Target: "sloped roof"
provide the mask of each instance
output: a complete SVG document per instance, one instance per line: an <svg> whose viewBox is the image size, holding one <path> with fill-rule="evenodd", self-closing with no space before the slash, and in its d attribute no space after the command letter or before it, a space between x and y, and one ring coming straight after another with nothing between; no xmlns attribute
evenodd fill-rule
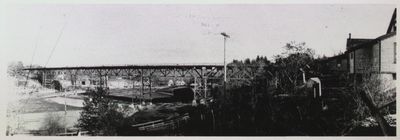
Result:
<svg viewBox="0 0 400 140"><path fill-rule="evenodd" d="M349 52L356 50L361 48L370 46L376 43L378 43L378 41L391 37L397 34L395 33L397 32L391 32L391 33L380 36L375 39L371 40L367 42L365 42L354 47L347 50Z"/></svg>
<svg viewBox="0 0 400 140"><path fill-rule="evenodd" d="M347 42L347 46L346 50L350 52L361 48L370 46L378 42L379 41L393 36L396 35L396 14L397 8L395 8L394 12L393 12L391 20L388 28L386 34L385 34L374 39L348 39Z"/></svg>
<svg viewBox="0 0 400 140"><path fill-rule="evenodd" d="M348 40L347 38L346 49L347 50L348 50L354 47L367 42L374 40L374 39L357 38L356 38L349 38Z"/></svg>
<svg viewBox="0 0 400 140"><path fill-rule="evenodd" d="M325 63L329 62L328 61L340 59L346 59L347 57L347 53L341 53L343 54L334 55L336 56L329 57L325 59L320 60L320 62Z"/></svg>
<svg viewBox="0 0 400 140"><path fill-rule="evenodd" d="M386 33L388 34L392 32L396 32L396 14L397 8L395 8L394 13L393 11L392 17L390 22Z"/></svg>

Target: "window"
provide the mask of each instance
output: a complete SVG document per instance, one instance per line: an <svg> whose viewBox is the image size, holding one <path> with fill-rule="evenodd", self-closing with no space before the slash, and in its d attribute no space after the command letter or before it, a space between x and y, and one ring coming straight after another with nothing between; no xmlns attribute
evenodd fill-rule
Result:
<svg viewBox="0 0 400 140"><path fill-rule="evenodd" d="M395 80L397 79L396 73L392 73L392 77L394 81Z"/></svg>
<svg viewBox="0 0 400 140"><path fill-rule="evenodd" d="M396 47L397 45L395 41L394 43L394 48L393 46L394 55L394 59L393 63L396 64L397 51L396 53L397 50Z"/></svg>

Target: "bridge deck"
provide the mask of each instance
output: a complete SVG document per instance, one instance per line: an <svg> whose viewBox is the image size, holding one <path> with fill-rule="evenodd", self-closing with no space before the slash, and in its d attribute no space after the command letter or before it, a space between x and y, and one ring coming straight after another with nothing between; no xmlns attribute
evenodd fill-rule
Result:
<svg viewBox="0 0 400 140"><path fill-rule="evenodd" d="M210 64L192 65L193 64L187 65L183 65L178 64L174 65L135 65L115 66L87 66L67 67L51 67L31 68L26 68L22 70L84 70L97 69L95 70L102 69L175 69L173 68L182 69L191 69L195 68L196 69L200 69L204 67L208 69L210 68L223 69L224 66L223 65L215 64Z"/></svg>

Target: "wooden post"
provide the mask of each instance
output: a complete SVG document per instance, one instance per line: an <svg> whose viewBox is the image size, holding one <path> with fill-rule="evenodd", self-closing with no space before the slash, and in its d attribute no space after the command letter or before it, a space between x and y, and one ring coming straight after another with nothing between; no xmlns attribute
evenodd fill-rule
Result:
<svg viewBox="0 0 400 140"><path fill-rule="evenodd" d="M306 84L306 81L305 72L301 67L300 70L302 72L303 84Z"/></svg>
<svg viewBox="0 0 400 140"><path fill-rule="evenodd" d="M359 93L363 101L367 106L371 112L371 113L375 119L378 123L384 136L389 136L389 130L390 126L389 125L379 111L379 110L374 103L372 99L365 91L362 91Z"/></svg>

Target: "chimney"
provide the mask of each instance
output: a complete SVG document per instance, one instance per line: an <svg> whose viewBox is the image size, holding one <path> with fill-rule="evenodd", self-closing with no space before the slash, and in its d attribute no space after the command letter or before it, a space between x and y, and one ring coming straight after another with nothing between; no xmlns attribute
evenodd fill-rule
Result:
<svg viewBox="0 0 400 140"><path fill-rule="evenodd" d="M349 36L346 43L346 51L350 49L348 48L352 47L350 46L351 44L351 33L349 33Z"/></svg>

